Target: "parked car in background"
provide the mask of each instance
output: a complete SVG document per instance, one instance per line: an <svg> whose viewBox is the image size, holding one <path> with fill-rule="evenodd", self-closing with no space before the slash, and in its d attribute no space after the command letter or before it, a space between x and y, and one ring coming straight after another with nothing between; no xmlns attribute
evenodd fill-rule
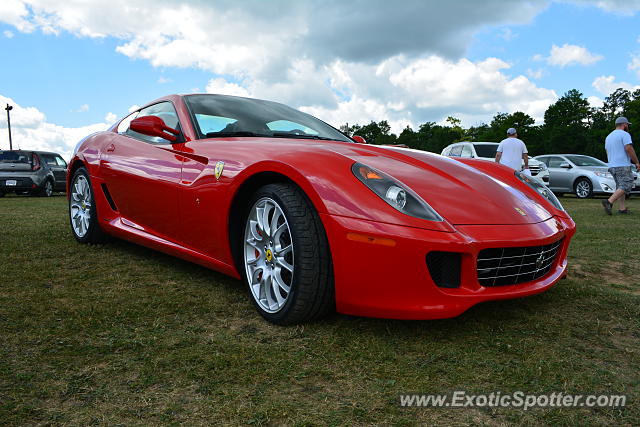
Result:
<svg viewBox="0 0 640 427"><path fill-rule="evenodd" d="M564 154L560 155L552 154L548 155L537 156L536 159L547 165L550 175L550 179L549 188L556 193L573 193L579 198L587 198L591 197L595 194L610 194L614 192L616 188L614 180L608 169L608 165L604 162L596 158L584 155L572 154ZM640 184L637 172L634 172L635 185L633 192L640 192Z"/></svg>
<svg viewBox="0 0 640 427"><path fill-rule="evenodd" d="M7 193L14 192L18 194L29 194L50 197L56 191L65 191L67 167L67 163L59 154L50 152L19 150L0 151L0 198Z"/></svg>
<svg viewBox="0 0 640 427"><path fill-rule="evenodd" d="M458 142L445 147L441 154L445 156L453 157L472 158L494 161L499 143L493 142ZM541 180L547 185L549 181L549 174L545 164L529 157L529 168L532 176Z"/></svg>

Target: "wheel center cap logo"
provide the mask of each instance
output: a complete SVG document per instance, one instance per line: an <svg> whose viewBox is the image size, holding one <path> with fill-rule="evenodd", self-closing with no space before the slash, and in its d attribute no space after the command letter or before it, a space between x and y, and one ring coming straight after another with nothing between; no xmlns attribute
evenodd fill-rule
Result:
<svg viewBox="0 0 640 427"><path fill-rule="evenodd" d="M273 258L273 254L271 250L272 249L267 249L265 255L267 261L270 262L271 262Z"/></svg>

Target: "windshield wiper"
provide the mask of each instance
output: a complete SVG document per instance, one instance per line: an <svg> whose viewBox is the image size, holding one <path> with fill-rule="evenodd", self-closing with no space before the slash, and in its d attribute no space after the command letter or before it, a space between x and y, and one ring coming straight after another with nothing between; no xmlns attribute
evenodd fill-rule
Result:
<svg viewBox="0 0 640 427"><path fill-rule="evenodd" d="M234 131L232 132L211 132L204 135L208 138L227 137L243 136L254 137L268 137L271 135L257 133L248 131Z"/></svg>
<svg viewBox="0 0 640 427"><path fill-rule="evenodd" d="M323 137L314 135L304 134L303 135L299 134L292 133L286 132L274 132L272 136L275 137L282 138L305 139L328 140L336 140L333 138Z"/></svg>

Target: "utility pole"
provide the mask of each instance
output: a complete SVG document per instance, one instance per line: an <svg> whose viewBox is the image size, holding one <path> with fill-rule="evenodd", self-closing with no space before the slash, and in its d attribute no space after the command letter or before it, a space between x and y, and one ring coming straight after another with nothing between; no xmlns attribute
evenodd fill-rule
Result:
<svg viewBox="0 0 640 427"><path fill-rule="evenodd" d="M12 150L12 138L11 134L10 117L10 111L14 108L8 104L7 104L5 109L7 112L7 119L9 136L10 150Z"/></svg>

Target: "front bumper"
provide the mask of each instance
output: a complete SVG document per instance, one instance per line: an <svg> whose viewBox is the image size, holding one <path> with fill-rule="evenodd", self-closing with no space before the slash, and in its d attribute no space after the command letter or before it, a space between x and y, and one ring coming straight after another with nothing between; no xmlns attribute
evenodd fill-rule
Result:
<svg viewBox="0 0 640 427"><path fill-rule="evenodd" d="M575 230L575 225L570 218L554 217L541 223L521 225L476 225L456 226L457 232L440 232L336 216L324 214L322 218L329 240L333 258L337 312L361 316L406 319L431 319L455 317L474 305L484 301L513 298L536 294L550 288L566 274L569 241ZM562 239L561 247L549 272L537 280L520 284L494 287L484 287L479 284L476 264L479 251L489 248L516 247L551 244ZM439 288L430 275L425 256L433 251L461 253L460 286L456 288Z"/></svg>
<svg viewBox="0 0 640 427"><path fill-rule="evenodd" d="M593 192L597 194L603 194L601 193L609 194L613 193L617 187L614 180L609 178L598 178L598 180L594 183L594 187ZM631 192L635 194L640 193L640 179L635 179L633 188Z"/></svg>

